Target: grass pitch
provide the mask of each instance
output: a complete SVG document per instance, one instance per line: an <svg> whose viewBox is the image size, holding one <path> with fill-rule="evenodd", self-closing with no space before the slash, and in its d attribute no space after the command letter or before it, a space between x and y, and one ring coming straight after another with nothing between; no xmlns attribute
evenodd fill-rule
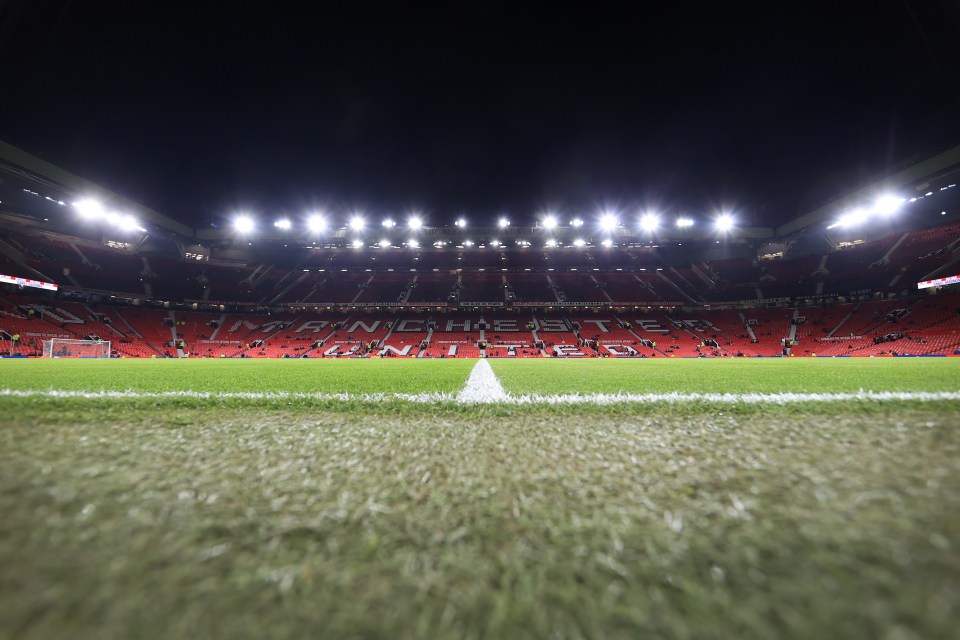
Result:
<svg viewBox="0 0 960 640"><path fill-rule="evenodd" d="M0 638L350 637L500 638L505 637L747 637L956 638L960 584L960 405L956 402L803 404L788 406L510 406L296 399L0 397ZM72 361L0 363L0 387L10 389L392 392L418 393L461 389L474 361L395 361L302 361ZM778 361L779 370L746 366L765 361L665 362L647 370L650 361L493 362L508 392L562 393L575 377L589 390L643 392L660 383L659 390L697 391L698 376L725 378L723 390L756 391L773 375L811 391L834 391L840 377L857 390L958 390L957 360L802 361L817 367L803 381L797 361ZM667 385L669 367L689 365Z"/></svg>

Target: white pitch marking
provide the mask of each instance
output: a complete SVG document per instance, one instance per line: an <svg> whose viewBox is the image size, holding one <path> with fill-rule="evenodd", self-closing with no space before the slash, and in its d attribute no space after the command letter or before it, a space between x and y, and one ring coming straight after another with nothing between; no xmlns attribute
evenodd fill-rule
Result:
<svg viewBox="0 0 960 640"><path fill-rule="evenodd" d="M457 402L463 404L496 403L509 402L510 397L503 388L489 363L484 359L480 359L473 368L464 387L457 397Z"/></svg>
<svg viewBox="0 0 960 640"><path fill-rule="evenodd" d="M542 395L538 394L514 395L506 393L494 375L478 374L480 380L472 382L479 366L479 362L463 390L457 395L441 392L417 394L379 393L366 394L289 392L226 392L172 391L153 392L125 391L21 390L0 389L0 397L20 397L103 399L167 399L182 398L215 399L282 400L297 399L350 401L378 403L396 401L416 403L502 404L523 405L558 404L592 404L603 405L626 404L678 404L695 403L728 405L735 404L768 404L779 405L805 403L857 401L865 402L934 401L960 400L960 392L888 392L862 391L854 393L655 393L644 394L609 393Z"/></svg>

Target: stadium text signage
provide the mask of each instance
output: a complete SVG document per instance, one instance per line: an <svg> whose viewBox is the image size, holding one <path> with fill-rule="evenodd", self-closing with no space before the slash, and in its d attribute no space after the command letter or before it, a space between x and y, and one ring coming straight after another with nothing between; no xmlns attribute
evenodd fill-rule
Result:
<svg viewBox="0 0 960 640"><path fill-rule="evenodd" d="M937 287L960 283L960 275L955 275L947 277L924 281L918 283L918 289L922 289L934 287Z"/></svg>
<svg viewBox="0 0 960 640"><path fill-rule="evenodd" d="M51 283L18 277L0 274L0 282L22 286L54 291L58 291L58 285L54 283Z"/></svg>

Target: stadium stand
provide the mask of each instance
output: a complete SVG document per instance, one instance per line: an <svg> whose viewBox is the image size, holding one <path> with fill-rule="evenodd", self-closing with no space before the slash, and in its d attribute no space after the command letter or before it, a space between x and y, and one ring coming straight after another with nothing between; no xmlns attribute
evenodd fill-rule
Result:
<svg viewBox="0 0 960 640"><path fill-rule="evenodd" d="M445 249L396 252L314 250L275 264L264 258L248 262L192 261L138 252L138 248L31 229L8 229L0 269L15 274L44 275L61 284L61 293L35 293L5 284L0 305L0 351L14 355L37 355L41 341L50 337L100 337L111 342L116 355L128 357L322 357L390 354L411 357L539 357L556 355L676 357L777 356L789 345L792 355L834 355L951 354L960 348L960 294L916 289L916 282L933 274L950 275L959 267L960 223L950 222L938 226L888 233L877 239L821 250L769 260L740 257L701 259L688 247L532 250L528 249Z"/></svg>

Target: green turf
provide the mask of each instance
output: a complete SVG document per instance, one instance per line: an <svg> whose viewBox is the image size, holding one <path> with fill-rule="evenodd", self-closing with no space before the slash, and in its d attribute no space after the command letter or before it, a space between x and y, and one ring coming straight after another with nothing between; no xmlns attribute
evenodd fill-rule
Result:
<svg viewBox="0 0 960 640"><path fill-rule="evenodd" d="M0 636L14 638L373 637L476 638L955 638L960 567L960 432L955 409L888 410L868 415L839 411L822 421L807 415L731 415L725 411L704 411L700 415L560 414L529 409L491 419L485 408L397 415L356 405L345 411L212 410L165 403L84 403L38 399L0 416Z"/></svg>
<svg viewBox="0 0 960 640"><path fill-rule="evenodd" d="M519 394L597 393L659 393L663 392L758 393L800 392L815 393L871 391L960 391L960 359L952 358L733 359L591 359L587 360L529 359L491 361L494 370L506 391Z"/></svg>
<svg viewBox="0 0 960 640"><path fill-rule="evenodd" d="M68 398L0 396L0 638L380 637L477 638L771 638L955 638L960 585L960 402L864 402L712 406L708 403L591 405L485 405L390 403L322 398ZM476 360L231 361L7 361L0 361L0 389L392 392L459 391ZM958 390L957 360L803 360L733 361L491 361L496 372L512 392Z"/></svg>
<svg viewBox="0 0 960 640"><path fill-rule="evenodd" d="M586 360L530 359L489 361L508 392L551 394L565 393L724 392L855 392L860 390L889 391L960 391L960 360L953 358L803 359L644 359L592 359ZM463 386L476 359L387 359L155 360L121 360L8 360L0 362L0 388L21 389L172 391L177 390L247 392L272 391L341 393L401 393L458 392Z"/></svg>
<svg viewBox="0 0 960 640"><path fill-rule="evenodd" d="M213 392L265 392L272 391L342 393L406 393L455 392L461 389L475 361L464 359L411 360L403 359L190 359L51 360L33 359L29 360L7 360L0 362L0 388L15 389L104 390L152 392L186 390Z"/></svg>

